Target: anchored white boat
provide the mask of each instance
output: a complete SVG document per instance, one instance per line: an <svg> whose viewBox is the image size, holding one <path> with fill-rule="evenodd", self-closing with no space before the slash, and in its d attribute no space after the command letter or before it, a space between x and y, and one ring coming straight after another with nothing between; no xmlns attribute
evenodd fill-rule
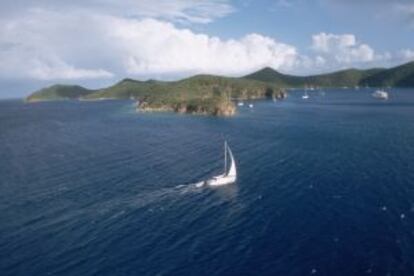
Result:
<svg viewBox="0 0 414 276"><path fill-rule="evenodd" d="M387 100L389 96L388 94L389 93L383 90L379 90L375 91L373 94L372 92L372 97L380 99Z"/></svg>
<svg viewBox="0 0 414 276"><path fill-rule="evenodd" d="M309 96L306 90L305 91L304 95L302 95L302 99L309 99Z"/></svg>
<svg viewBox="0 0 414 276"><path fill-rule="evenodd" d="M244 103L242 102L238 102L238 106L244 106Z"/></svg>
<svg viewBox="0 0 414 276"><path fill-rule="evenodd" d="M224 173L216 176L204 182L210 186L220 186L235 183L237 178L237 173L235 161L232 153L230 148L227 144L227 142L225 142L224 149ZM228 169L227 167L227 160L228 160L227 156L229 156L230 161L230 165Z"/></svg>

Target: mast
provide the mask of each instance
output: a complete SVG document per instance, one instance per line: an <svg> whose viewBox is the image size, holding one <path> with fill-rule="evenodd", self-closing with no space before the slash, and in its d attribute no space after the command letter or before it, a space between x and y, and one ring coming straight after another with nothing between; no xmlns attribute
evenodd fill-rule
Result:
<svg viewBox="0 0 414 276"><path fill-rule="evenodd" d="M227 174L227 141L225 141L224 146L224 157L225 161L224 164L224 174Z"/></svg>

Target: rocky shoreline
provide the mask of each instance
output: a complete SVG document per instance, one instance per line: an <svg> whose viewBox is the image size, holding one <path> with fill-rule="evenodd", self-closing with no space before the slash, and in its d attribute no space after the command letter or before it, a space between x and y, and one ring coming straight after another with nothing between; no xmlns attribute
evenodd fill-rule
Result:
<svg viewBox="0 0 414 276"><path fill-rule="evenodd" d="M174 112L182 114L208 115L229 117L235 115L236 111L236 105L232 102L227 102L219 103L213 106L200 104L197 105L189 103L168 104L160 105L152 105L145 101L140 101L142 102L137 102L136 107L137 111L142 112Z"/></svg>

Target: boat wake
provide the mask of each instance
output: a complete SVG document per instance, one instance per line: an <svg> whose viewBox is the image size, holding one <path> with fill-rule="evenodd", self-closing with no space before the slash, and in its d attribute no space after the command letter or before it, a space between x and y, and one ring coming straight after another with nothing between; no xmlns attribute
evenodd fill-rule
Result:
<svg viewBox="0 0 414 276"><path fill-rule="evenodd" d="M205 186L206 184L206 182L204 181L200 181L202 182L198 182L190 185L193 185L198 188L201 188Z"/></svg>
<svg viewBox="0 0 414 276"><path fill-rule="evenodd" d="M183 196L186 196L202 192L205 181L201 182L184 184L147 191L141 192L136 194L132 194L122 197L117 197L101 202L97 202L81 209L72 212L68 217L79 216L84 216L92 218L95 220L97 216L100 217L107 217L111 219L117 218L140 209L144 210L146 209L151 212L155 210L159 210L163 209L164 203L172 201L181 201Z"/></svg>
<svg viewBox="0 0 414 276"><path fill-rule="evenodd" d="M135 208L141 208L149 205L155 203L160 202L164 200L170 200L177 199L177 196L187 195L186 194L199 192L204 185L200 185L200 182L198 183L182 184L171 187L163 188L156 190L141 193L130 198L128 206Z"/></svg>
<svg viewBox="0 0 414 276"><path fill-rule="evenodd" d="M99 213L103 213L103 214L117 210L149 208L158 208L159 203L163 201L168 201L181 200L180 196L190 193L200 192L205 187L217 187L235 183L237 178L236 164L232 153L225 140L224 147L224 172L221 174L206 180L188 184L182 184L172 187L168 187L146 191L142 191L137 194L133 195L128 194L126 197L112 199L102 203L96 204L97 206L93 206L93 210L99 210ZM229 167L227 164L228 157L230 162ZM119 214L126 214L123 212Z"/></svg>

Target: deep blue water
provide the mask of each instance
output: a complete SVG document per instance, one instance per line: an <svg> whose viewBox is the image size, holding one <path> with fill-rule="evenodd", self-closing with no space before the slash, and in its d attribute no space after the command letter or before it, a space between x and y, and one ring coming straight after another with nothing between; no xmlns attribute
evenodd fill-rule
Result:
<svg viewBox="0 0 414 276"><path fill-rule="evenodd" d="M152 114L135 113L131 101L67 102L25 104L19 101L0 101L0 275L7 275L335 275L414 275L414 90L393 90L389 101L383 102L371 98L368 90L326 91L326 97L312 91L310 101L300 100L301 91L291 92L289 98L283 102L257 101L253 110L243 107L235 118L224 118L156 113ZM223 139L228 140L235 156L240 177L235 185L215 189L195 187L194 183L221 172Z"/></svg>

